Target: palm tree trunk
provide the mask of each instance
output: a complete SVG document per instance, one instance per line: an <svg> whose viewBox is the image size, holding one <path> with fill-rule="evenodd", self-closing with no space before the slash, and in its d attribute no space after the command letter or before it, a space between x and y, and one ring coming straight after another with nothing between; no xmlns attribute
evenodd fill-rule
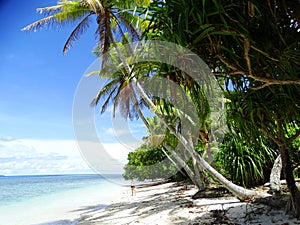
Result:
<svg viewBox="0 0 300 225"><path fill-rule="evenodd" d="M207 145L206 152L209 163L213 166L212 167L216 169L216 166L213 159L211 147L210 143L208 141Z"/></svg>
<svg viewBox="0 0 300 225"><path fill-rule="evenodd" d="M181 158L170 146L163 144L163 148L164 146L172 155L179 164L185 171L188 175L192 182L196 185L199 190L204 190L205 188L204 184L200 178L199 176L195 175L195 174L186 163L185 161L181 159ZM195 170L199 169L196 166Z"/></svg>
<svg viewBox="0 0 300 225"><path fill-rule="evenodd" d="M162 146L163 147L162 150L163 152L166 156L175 166L180 172L182 167L186 173L191 180L196 186L199 190L203 190L206 188L205 187L201 179L200 178L199 180L200 176L196 176L195 174L186 163L185 161L181 159L175 151L169 146L163 143ZM142 120L144 124L151 133L155 135L155 133L144 116L137 104L136 105L137 100L136 96L133 96L134 99L132 99L135 104L134 103L135 108L137 111L139 116ZM170 157L164 149L164 148L168 150L171 154L173 158L177 161L177 163Z"/></svg>
<svg viewBox="0 0 300 225"><path fill-rule="evenodd" d="M196 179L203 182L200 182L202 183L202 186L204 187L204 184L203 183L204 183L202 177L201 179L201 175L199 171L200 171L198 165L197 160L193 158L192 159L193 163L193 167ZM205 189L203 188L201 188L203 189Z"/></svg>

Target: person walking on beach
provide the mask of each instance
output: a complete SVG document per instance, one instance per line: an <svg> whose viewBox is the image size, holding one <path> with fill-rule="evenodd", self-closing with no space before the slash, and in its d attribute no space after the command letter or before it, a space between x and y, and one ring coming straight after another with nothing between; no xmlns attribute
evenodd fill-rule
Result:
<svg viewBox="0 0 300 225"><path fill-rule="evenodd" d="M132 177L131 182L131 192L132 196L137 194L136 193L134 182L134 179Z"/></svg>

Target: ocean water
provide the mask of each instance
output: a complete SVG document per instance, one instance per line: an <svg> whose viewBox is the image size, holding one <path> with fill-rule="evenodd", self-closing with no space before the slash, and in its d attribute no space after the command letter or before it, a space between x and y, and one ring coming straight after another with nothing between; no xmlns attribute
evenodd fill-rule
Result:
<svg viewBox="0 0 300 225"><path fill-rule="evenodd" d="M0 224L11 225L31 225L35 224L52 225L75 225L82 215L104 207L114 198L120 194L126 184L121 175L108 175L100 176L93 173L88 175L49 175L27 176L8 176L0 177Z"/></svg>

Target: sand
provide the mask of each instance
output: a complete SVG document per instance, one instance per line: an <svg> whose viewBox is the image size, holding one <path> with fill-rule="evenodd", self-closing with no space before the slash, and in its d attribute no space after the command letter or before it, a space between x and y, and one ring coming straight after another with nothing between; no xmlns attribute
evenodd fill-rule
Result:
<svg viewBox="0 0 300 225"><path fill-rule="evenodd" d="M105 208L93 210L83 214L81 219L76 225L100 225L104 224L133 225L156 225L164 224L169 225L180 225L223 224L259 224L266 225L270 224L283 225L300 224L300 221L285 214L284 210L278 210L262 204L241 202L236 198L227 194L220 196L215 196L212 198L202 198L194 200L190 197L198 191L193 185L188 185L181 183L164 183L159 185L149 186L143 186L137 187L135 196L131 196L130 186L123 189L121 196L114 196L114 200Z"/></svg>

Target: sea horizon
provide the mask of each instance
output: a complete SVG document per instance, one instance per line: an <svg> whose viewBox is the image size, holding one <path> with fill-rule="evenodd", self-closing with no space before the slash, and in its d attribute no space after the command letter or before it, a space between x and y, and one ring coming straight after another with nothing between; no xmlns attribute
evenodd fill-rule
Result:
<svg viewBox="0 0 300 225"><path fill-rule="evenodd" d="M119 173L105 173L101 174L95 173L53 173L45 174L47 173L43 174L42 173L40 174L0 174L0 177L4 177L19 176L52 176L69 175L100 175L98 176L107 175L123 175Z"/></svg>

